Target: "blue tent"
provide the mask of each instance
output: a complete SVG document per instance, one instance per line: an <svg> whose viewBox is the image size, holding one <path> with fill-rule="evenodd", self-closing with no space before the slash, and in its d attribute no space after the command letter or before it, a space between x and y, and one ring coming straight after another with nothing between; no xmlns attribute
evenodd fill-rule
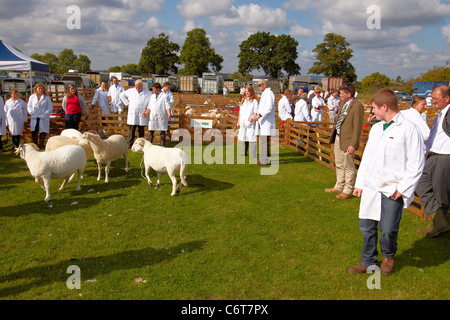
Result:
<svg viewBox="0 0 450 320"><path fill-rule="evenodd" d="M27 56L0 40L0 70L17 71L30 71L30 75L32 71L46 72L50 74L50 69L48 64L42 62L31 58Z"/></svg>

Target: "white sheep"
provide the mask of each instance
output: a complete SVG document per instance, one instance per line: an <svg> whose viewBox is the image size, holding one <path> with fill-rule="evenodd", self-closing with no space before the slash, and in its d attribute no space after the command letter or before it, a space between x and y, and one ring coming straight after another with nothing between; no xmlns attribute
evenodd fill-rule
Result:
<svg viewBox="0 0 450 320"><path fill-rule="evenodd" d="M183 150L176 148L167 148L151 144L149 141L143 138L138 138L134 143L131 149L134 152L144 152L145 176L150 186L154 186L149 175L151 168L157 172L157 182L156 186L158 187L160 183L160 177L162 173L167 173L172 181L173 186L171 196L175 196L180 191L181 185L186 186L188 185L186 180L187 162L187 155ZM181 180L177 187L177 180L175 175L179 171Z"/></svg>
<svg viewBox="0 0 450 320"><path fill-rule="evenodd" d="M83 134L79 131L75 129L69 128L71 129L66 129L61 132L60 136L63 136L71 138L75 137L77 139L81 139L82 135Z"/></svg>
<svg viewBox="0 0 450 320"><path fill-rule="evenodd" d="M81 138L75 138L75 136L71 138L67 136L61 136L63 135L59 136L53 136L48 139L45 147L45 151L52 151L57 149L62 146L67 145L79 145L79 139ZM89 158L92 152L92 148L88 145L82 147L85 151L86 155L86 159L90 159Z"/></svg>
<svg viewBox="0 0 450 320"><path fill-rule="evenodd" d="M101 178L101 165L104 164L106 165L105 170L105 183L109 183L109 169L112 161L119 159L122 155L125 159L125 172L128 172L128 145L126 140L123 136L118 134L112 135L108 138L106 140L102 140L99 136L88 132L84 132L82 137L79 141L79 146L85 146L89 145L92 149L94 153L94 158L96 159L98 166L98 182Z"/></svg>
<svg viewBox="0 0 450 320"><path fill-rule="evenodd" d="M194 109L189 106L188 105L185 109L185 115L188 116L197 116L198 114Z"/></svg>
<svg viewBox="0 0 450 320"><path fill-rule="evenodd" d="M84 171L86 164L86 156L84 150L79 146L71 145L67 145L52 151L39 152L37 147L34 143L20 145L15 154L20 154L20 157L25 160L30 171L31 175L35 177L35 181L45 190L46 194L44 201L48 202L50 199L50 184L51 178L65 178L59 190L63 190L67 183L71 182L75 173L78 173L78 180L77 191L81 191L80 184L81 175ZM43 185L40 180L41 178L43 181Z"/></svg>

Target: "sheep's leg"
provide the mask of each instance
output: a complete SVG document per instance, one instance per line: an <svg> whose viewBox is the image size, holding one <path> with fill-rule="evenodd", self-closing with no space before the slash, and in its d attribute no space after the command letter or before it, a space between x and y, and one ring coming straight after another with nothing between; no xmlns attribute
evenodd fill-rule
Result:
<svg viewBox="0 0 450 320"><path fill-rule="evenodd" d="M177 180L174 174L169 174L169 176L172 181L173 186L171 196L175 196L177 193Z"/></svg>
<svg viewBox="0 0 450 320"><path fill-rule="evenodd" d="M69 183L72 181L76 173L77 172L74 172L69 179L68 182Z"/></svg>
<svg viewBox="0 0 450 320"><path fill-rule="evenodd" d="M44 191L45 189L44 184L41 182L39 177L37 177L36 176L35 181Z"/></svg>
<svg viewBox="0 0 450 320"><path fill-rule="evenodd" d="M109 173L110 169L111 161L109 161L106 163L105 172L105 183L108 183L109 181Z"/></svg>
<svg viewBox="0 0 450 320"><path fill-rule="evenodd" d="M145 176L147 179L149 185L152 186L153 186L153 183L150 178L150 171L151 167L150 166L146 166L145 169Z"/></svg>
<svg viewBox="0 0 450 320"><path fill-rule="evenodd" d="M125 164L125 172L128 172L128 158L127 160L128 152L128 148L124 154Z"/></svg>
<svg viewBox="0 0 450 320"><path fill-rule="evenodd" d="M50 182L51 178L49 177L42 177L44 184L44 189L46 193L46 196L44 200L46 202L50 201Z"/></svg>
<svg viewBox="0 0 450 320"><path fill-rule="evenodd" d="M58 190L60 191L64 189L68 182L70 182L70 178L65 178L63 181L62 185L61 186Z"/></svg>
<svg viewBox="0 0 450 320"><path fill-rule="evenodd" d="M101 179L101 164L98 160L97 162L98 166L98 176L97 181L100 181Z"/></svg>
<svg viewBox="0 0 450 320"><path fill-rule="evenodd" d="M159 172L157 172L157 180L156 187L159 187L160 185L160 181L161 173Z"/></svg>
<svg viewBox="0 0 450 320"><path fill-rule="evenodd" d="M81 190L80 181L82 177L82 173L81 170L78 170L78 178L77 189L75 190L79 191Z"/></svg>

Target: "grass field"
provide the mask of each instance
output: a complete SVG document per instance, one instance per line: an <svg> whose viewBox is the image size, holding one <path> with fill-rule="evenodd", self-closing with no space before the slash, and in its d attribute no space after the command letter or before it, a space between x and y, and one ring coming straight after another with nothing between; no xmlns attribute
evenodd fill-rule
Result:
<svg viewBox="0 0 450 320"><path fill-rule="evenodd" d="M141 176L140 164L142 155L129 152L130 170L125 174L123 159L115 162L111 170L109 184L96 180L97 168L93 159L89 160L82 182L82 190L77 193L74 181L62 191L57 191L62 180L53 180L51 187L52 198L48 204L43 201L44 192L33 180L24 161L10 151L0 155L0 299L60 299L64 300L87 299L209 299L299 300L313 299L450 299L450 258L449 233L435 239L425 238L414 230L424 225L423 221L406 210L400 226L399 249L395 262L395 272L389 277L381 277L381 290L369 290L367 286L368 275L348 275L345 268L359 263L362 240L358 226L359 198L336 202L333 195L324 193L323 189L334 185L334 172L286 148L280 148L280 168L276 175L260 176L260 168L251 164L221 165L193 164L188 167L188 185L175 197L170 196L171 184L167 174L162 179L162 186L157 189L150 187ZM81 289L68 289L66 281L71 274L66 271L73 264L81 269Z"/></svg>

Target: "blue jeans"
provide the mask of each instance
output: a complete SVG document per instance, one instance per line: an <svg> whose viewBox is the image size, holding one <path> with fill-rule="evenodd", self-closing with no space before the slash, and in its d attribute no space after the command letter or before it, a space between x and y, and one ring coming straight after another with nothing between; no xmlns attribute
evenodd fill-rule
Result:
<svg viewBox="0 0 450 320"><path fill-rule="evenodd" d="M381 205L381 213L380 222L367 219L359 219L359 225L363 238L363 244L361 258L361 264L367 267L377 264L377 257L378 253L377 249L378 235L378 228L380 231L380 246L383 256L387 258L394 258L397 251L397 242L399 226L403 211L403 201L402 197L396 200L392 200L382 194Z"/></svg>
<svg viewBox="0 0 450 320"><path fill-rule="evenodd" d="M65 114L65 123L66 129L74 129L79 130L79 123L81 119L81 113L77 113L75 114Z"/></svg>

